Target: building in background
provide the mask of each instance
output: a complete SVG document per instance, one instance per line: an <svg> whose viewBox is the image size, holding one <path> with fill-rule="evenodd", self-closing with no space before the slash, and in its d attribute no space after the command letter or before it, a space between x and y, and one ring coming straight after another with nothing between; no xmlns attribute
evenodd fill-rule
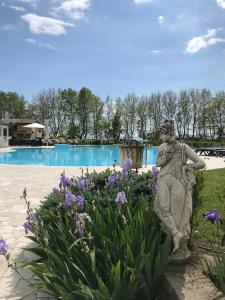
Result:
<svg viewBox="0 0 225 300"><path fill-rule="evenodd" d="M9 145L9 140L12 138L9 135L9 131L8 120L1 120L0 123L0 147L8 147Z"/></svg>
<svg viewBox="0 0 225 300"><path fill-rule="evenodd" d="M30 124L34 122L34 120L30 119L17 119L13 118L8 120L9 132L9 134L12 138L10 142L11 145L22 145L29 144L32 136L32 133L35 131L31 128L26 128L22 126L24 126Z"/></svg>

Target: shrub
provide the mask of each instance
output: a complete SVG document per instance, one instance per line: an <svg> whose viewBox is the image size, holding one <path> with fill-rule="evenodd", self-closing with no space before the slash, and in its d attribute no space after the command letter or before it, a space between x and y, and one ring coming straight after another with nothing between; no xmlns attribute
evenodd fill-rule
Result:
<svg viewBox="0 0 225 300"><path fill-rule="evenodd" d="M204 199L202 195L202 191L204 186L204 177L205 171L196 171L195 174L196 184L194 187L192 197L192 214L190 222L191 227L191 231L190 242L192 242L192 238L194 235L195 230L200 222L202 222L202 218L198 218L199 212L201 210Z"/></svg>
<svg viewBox="0 0 225 300"><path fill-rule="evenodd" d="M111 299L115 300L146 299L156 299L162 274L170 259L169 253L170 243L169 238L161 245L161 232L159 222L152 210L152 202L153 196L147 187L152 184L153 179L150 173L140 175L130 172L125 176L120 173L107 171L100 174L87 174L81 178L71 180L61 176L60 188L53 191L42 204L35 217L29 212L28 221L34 236L28 237L37 244L32 248L24 249L39 255L38 260L29 263L25 266L30 269L38 276L39 280L35 285L42 290L48 290L61 299Z"/></svg>

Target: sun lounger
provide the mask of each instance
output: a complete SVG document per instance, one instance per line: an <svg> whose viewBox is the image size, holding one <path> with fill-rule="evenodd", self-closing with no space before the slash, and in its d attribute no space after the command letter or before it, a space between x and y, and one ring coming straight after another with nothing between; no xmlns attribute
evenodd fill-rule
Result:
<svg viewBox="0 0 225 300"><path fill-rule="evenodd" d="M53 142L51 143L56 144L60 144L60 140L55 138L54 138L50 140Z"/></svg>
<svg viewBox="0 0 225 300"><path fill-rule="evenodd" d="M59 140L61 144L66 144L67 143L65 139L64 138L60 138Z"/></svg>
<svg viewBox="0 0 225 300"><path fill-rule="evenodd" d="M42 145L48 146L46 145L51 146L53 145L53 141L49 139L42 139Z"/></svg>
<svg viewBox="0 0 225 300"><path fill-rule="evenodd" d="M75 139L73 139L74 145L78 145L79 144L79 140Z"/></svg>
<svg viewBox="0 0 225 300"><path fill-rule="evenodd" d="M67 143L73 145L74 145L74 140L72 139L67 139Z"/></svg>
<svg viewBox="0 0 225 300"><path fill-rule="evenodd" d="M218 147L210 147L206 148L207 147L203 148L198 148L194 151L197 153L199 153L199 155L212 156L225 156L225 149Z"/></svg>

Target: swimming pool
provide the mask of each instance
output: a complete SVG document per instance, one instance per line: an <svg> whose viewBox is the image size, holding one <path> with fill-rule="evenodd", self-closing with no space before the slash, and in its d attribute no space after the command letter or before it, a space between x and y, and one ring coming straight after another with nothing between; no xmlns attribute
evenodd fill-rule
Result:
<svg viewBox="0 0 225 300"><path fill-rule="evenodd" d="M119 147L113 146L76 146L62 145L58 145L54 148L14 148L15 151L12 152L0 153L0 164L30 165L49 166L112 166L115 159L119 166L120 160L120 154ZM155 164L158 151L158 147L147 147L147 164ZM143 157L144 155L143 163L146 164L146 153L145 148Z"/></svg>

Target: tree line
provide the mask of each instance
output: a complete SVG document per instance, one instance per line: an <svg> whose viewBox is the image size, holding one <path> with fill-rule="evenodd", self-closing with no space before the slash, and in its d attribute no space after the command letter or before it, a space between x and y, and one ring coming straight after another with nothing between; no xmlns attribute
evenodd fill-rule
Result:
<svg viewBox="0 0 225 300"><path fill-rule="evenodd" d="M78 137L82 139L91 137L97 139L113 139L117 141L121 135L131 136L138 135L144 139L158 140L159 128L165 118L174 120L179 139L210 139L212 140L221 139L225 133L225 92L221 91L214 93L207 89L184 89L177 93L173 91L169 90L162 93L158 92L145 96L136 96L133 92L122 98L112 99L109 95L104 101L85 86L78 91L71 88L65 89L47 89L40 92L34 97L32 101L25 101L24 97L12 92L0 92L0 118L3 119L6 113L12 118L31 118L43 124L48 120L50 136L54 137L66 135L71 138Z"/></svg>

